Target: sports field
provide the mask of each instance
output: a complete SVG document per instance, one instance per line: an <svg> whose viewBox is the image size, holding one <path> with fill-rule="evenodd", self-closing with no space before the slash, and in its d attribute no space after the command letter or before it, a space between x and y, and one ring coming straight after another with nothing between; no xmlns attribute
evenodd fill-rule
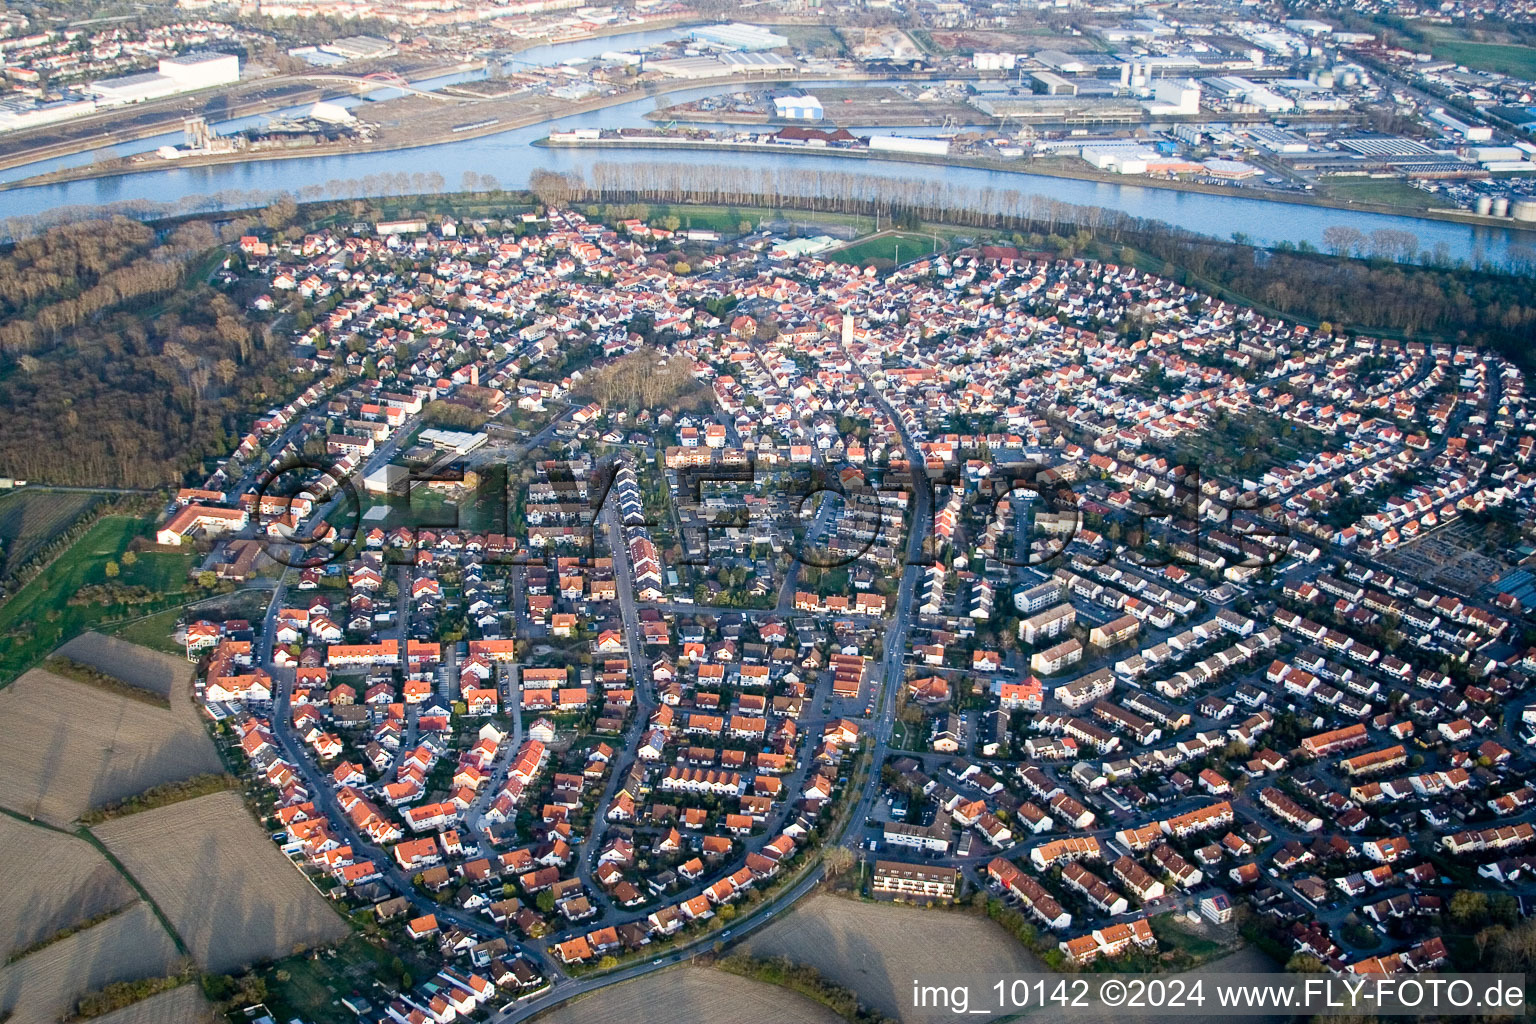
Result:
<svg viewBox="0 0 1536 1024"><path fill-rule="evenodd" d="M826 258L831 262L863 266L877 260L906 262L933 253L937 245L937 251L942 252L945 248L943 241L929 235L904 232L885 232L859 241L845 248L828 253Z"/></svg>

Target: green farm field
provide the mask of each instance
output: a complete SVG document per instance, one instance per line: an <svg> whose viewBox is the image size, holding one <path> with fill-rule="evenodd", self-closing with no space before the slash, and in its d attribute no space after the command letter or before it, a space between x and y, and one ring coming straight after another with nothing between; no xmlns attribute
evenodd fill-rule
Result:
<svg viewBox="0 0 1536 1024"><path fill-rule="evenodd" d="M98 494L41 489L28 487L0 497L0 542L3 546L3 553L0 557L0 571L13 571L26 563L51 539L66 529L102 498Z"/></svg>
<svg viewBox="0 0 1536 1024"><path fill-rule="evenodd" d="M7 683L43 659L51 650L84 631L180 606L189 587L187 576L195 557L193 552L141 551L133 565L122 565L122 557L134 540L148 531L150 519L123 515L109 515L97 522L71 547L0 606L0 684ZM138 605L71 605L68 600L84 586L107 583L106 565L114 560L122 567L115 582L123 586L144 586L157 595L151 603Z"/></svg>

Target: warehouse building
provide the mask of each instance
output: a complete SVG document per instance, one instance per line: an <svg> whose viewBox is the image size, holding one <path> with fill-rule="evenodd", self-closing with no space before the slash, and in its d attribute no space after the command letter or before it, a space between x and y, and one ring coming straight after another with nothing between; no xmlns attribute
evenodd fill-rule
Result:
<svg viewBox="0 0 1536 1024"><path fill-rule="evenodd" d="M158 62L158 73L176 83L177 91L188 91L238 82L240 77L239 58L235 55L209 51L193 51L179 56L164 58Z"/></svg>
<svg viewBox="0 0 1536 1024"><path fill-rule="evenodd" d="M1077 96L1077 87L1075 83L1054 72L1046 71L1038 71L1031 74L1035 92L1046 95L1057 96Z"/></svg>
<svg viewBox="0 0 1536 1024"><path fill-rule="evenodd" d="M740 23L730 23L696 28L690 31L689 37L695 41L731 50L752 51L769 50L789 46L788 38L757 26Z"/></svg>
<svg viewBox="0 0 1536 1024"><path fill-rule="evenodd" d="M101 106L111 106L144 102L190 91L234 83L239 80L239 57L205 50L159 60L157 72L145 72L92 82L89 87Z"/></svg>
<svg viewBox="0 0 1536 1024"><path fill-rule="evenodd" d="M165 76L152 72L142 72L135 74L91 82L90 88L97 98L98 103L103 106L113 106L144 102L169 96L182 91L175 81Z"/></svg>
<svg viewBox="0 0 1536 1024"><path fill-rule="evenodd" d="M775 117L791 120L821 120L824 116L823 106L815 96L783 96L773 98Z"/></svg>

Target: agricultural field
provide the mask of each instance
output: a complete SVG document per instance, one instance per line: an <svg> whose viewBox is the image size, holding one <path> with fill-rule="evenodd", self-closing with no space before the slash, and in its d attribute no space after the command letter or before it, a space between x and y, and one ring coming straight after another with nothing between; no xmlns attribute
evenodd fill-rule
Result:
<svg viewBox="0 0 1536 1024"><path fill-rule="evenodd" d="M109 821L92 830L160 907L203 969L223 974L253 962L288 955L297 944L312 946L341 940L350 932L346 923L265 836L237 795L226 791Z"/></svg>
<svg viewBox="0 0 1536 1024"><path fill-rule="evenodd" d="M930 235L904 232L883 232L827 254L827 259L831 262L853 265L867 265L877 260L893 262L898 259L908 261L938 251L942 252L946 247L943 241Z"/></svg>
<svg viewBox="0 0 1536 1024"><path fill-rule="evenodd" d="M672 970L654 972L620 984L608 986L559 1007L539 1019L547 1024L607 1024L612 1021L658 1022L662 1020L683 1021L708 1021L712 1024L759 1024L770 1019L778 1024L835 1024L842 1020L835 1012L800 994L766 983L707 968L686 967Z"/></svg>
<svg viewBox="0 0 1536 1024"><path fill-rule="evenodd" d="M1046 966L997 924L978 914L865 902L819 894L744 941L741 948L754 957L784 957L816 967L827 980L853 990L864 1004L876 1012L900 1020L911 1019L910 994L911 979L918 973L935 978L967 976L1008 977L1019 973L1046 972Z"/></svg>
<svg viewBox="0 0 1536 1024"><path fill-rule="evenodd" d="M108 912L122 908L138 898L130 885L99 851L87 841L0 815L0 863L8 866L7 898L0 902L0 963L29 947ZM46 871L22 872L16 867L31 864L48 866Z"/></svg>
<svg viewBox="0 0 1536 1024"><path fill-rule="evenodd" d="M141 551L133 565L122 565L122 556L134 540L146 534L150 521L135 516L112 515L103 517L53 563L0 606L0 685L39 663L45 655L70 638L101 625L181 605L189 585L187 577L196 555L190 551ZM123 587L144 586L156 596L149 603L136 605L70 604L70 598L86 586L105 584L107 562L117 562L121 568L115 583Z"/></svg>
<svg viewBox="0 0 1536 1024"><path fill-rule="evenodd" d="M38 951L0 969L0 1016L10 1024L52 1024L72 1012L77 998L114 982L166 976L176 973L180 964L175 944L148 905L141 902L130 909Z"/></svg>
<svg viewBox="0 0 1536 1024"><path fill-rule="evenodd" d="M1245 947L1187 972L1179 972L1178 977L1229 980L1235 975L1262 975L1283 973L1278 965L1254 946ZM1164 1016L1121 1007L1053 1010L1048 1019L1064 1021L1068 1024L1161 1024L1169 1019ZM1291 1024L1292 1017L1278 1015L1243 1015L1243 1024ZM1023 1020L1044 1021L1047 1016L1037 1011L1023 1015Z"/></svg>
<svg viewBox="0 0 1536 1024"><path fill-rule="evenodd" d="M100 499L100 495L80 492L54 491L29 487L7 494L0 499L0 572L14 571L29 560L51 539L66 529Z"/></svg>
<svg viewBox="0 0 1536 1024"><path fill-rule="evenodd" d="M186 701L193 675L193 666L183 657L179 658L94 632L87 632L61 647L59 653L114 677L128 684L180 702Z"/></svg>
<svg viewBox="0 0 1536 1024"><path fill-rule="evenodd" d="M179 987L93 1019L96 1024L214 1024L218 1018L216 1011L206 1000L197 984L185 984Z"/></svg>
<svg viewBox="0 0 1536 1024"><path fill-rule="evenodd" d="M0 792L0 807L63 826L88 810L133 795L160 784L224 769L217 753L190 704L174 700L172 710L162 709L35 669L0 692L0 776L8 781Z"/></svg>

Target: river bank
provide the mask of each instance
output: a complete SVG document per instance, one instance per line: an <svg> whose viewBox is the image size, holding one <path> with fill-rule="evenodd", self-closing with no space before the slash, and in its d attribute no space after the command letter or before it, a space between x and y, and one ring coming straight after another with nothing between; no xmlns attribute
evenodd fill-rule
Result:
<svg viewBox="0 0 1536 1024"><path fill-rule="evenodd" d="M1176 179L1154 179L1101 172L1085 164L1080 167L1057 162L1031 161L1023 164L979 158L822 147L803 147L772 143L755 143L649 137L641 139L557 139L545 137L531 144L547 148L630 149L678 149L802 156L810 154L856 160L958 167L1012 174L1040 176L1290 204L1303 206L1442 221L1470 226L1536 230L1536 225L1449 208L1413 207L1337 199L1321 195L1275 190L1244 189Z"/></svg>
<svg viewBox="0 0 1536 1024"><path fill-rule="evenodd" d="M651 145L648 152L616 153L599 148L533 145L541 137L579 129L603 131L652 127L644 116L661 103L678 103L717 94L729 79L711 82L660 83L653 94L635 90L551 109L522 108L500 117L484 103L455 105L424 98L368 104L369 117L386 127L414 102L431 107L443 127L497 120L490 128L428 136L406 133L407 146L281 151L224 159L147 161L128 169L71 170L54 164L32 170L61 173L0 189L0 222L15 237L53 221L107 211L148 218L264 205L279 194L334 199L366 198L396 193L401 170L429 169L443 176L445 192L480 189L491 174L500 188L521 189L540 171L566 173L595 184L611 178L614 163L649 163L664 177L668 168L783 175L786 193L814 193L832 179L850 197L872 198L892 189L959 190L999 217L1021 216L1040 202L1122 213L1225 240L1237 232L1263 247L1298 245L1327 249L1329 228L1347 227L1365 234L1388 229L1414 236L1423 260L1531 267L1536 231L1514 222L1425 216L1369 200L1333 206L1277 202L1256 191L1161 188L1144 181L1045 173L1051 168L973 166L870 158L854 164L825 149L788 147L765 160L761 150L679 153L677 146ZM603 48L657 45L675 33L668 30L528 50L528 60L551 64L600 52ZM138 142L141 153L161 140Z"/></svg>
<svg viewBox="0 0 1536 1024"><path fill-rule="evenodd" d="M100 150L182 130L184 118L207 114L187 106L188 96L178 96L148 110L134 110L134 123L93 135L82 135L0 155L0 171ZM218 115L220 122L256 116L317 101L324 96L329 76L317 72L313 75L287 75L271 79L241 84L240 92L278 90L268 95L232 100ZM407 84L483 68L484 60L471 60L416 70ZM38 130L78 130L95 122L110 119L114 113L108 112ZM114 173L113 165L109 163L95 169L98 177ZM374 88L388 88L387 84L379 83Z"/></svg>
<svg viewBox="0 0 1536 1024"><path fill-rule="evenodd" d="M387 127L369 142L344 141L283 149L207 154L190 154L170 161L147 153L113 162L61 168L28 177L0 183L0 192L185 167L205 167L261 161L318 158L409 150L490 137L630 103L700 89L700 81L677 80L578 101L553 101L543 96L517 95L476 99L459 108L463 115L475 117L474 127L462 128L446 123L427 130L417 123ZM709 80L708 88L727 88L744 85L814 84L820 80L797 75L759 75L745 74ZM849 81L881 81L894 77L885 73L846 76ZM138 137L160 134L168 129L164 126ZM456 109L445 105L435 108L442 111ZM528 109L532 100L537 109Z"/></svg>

